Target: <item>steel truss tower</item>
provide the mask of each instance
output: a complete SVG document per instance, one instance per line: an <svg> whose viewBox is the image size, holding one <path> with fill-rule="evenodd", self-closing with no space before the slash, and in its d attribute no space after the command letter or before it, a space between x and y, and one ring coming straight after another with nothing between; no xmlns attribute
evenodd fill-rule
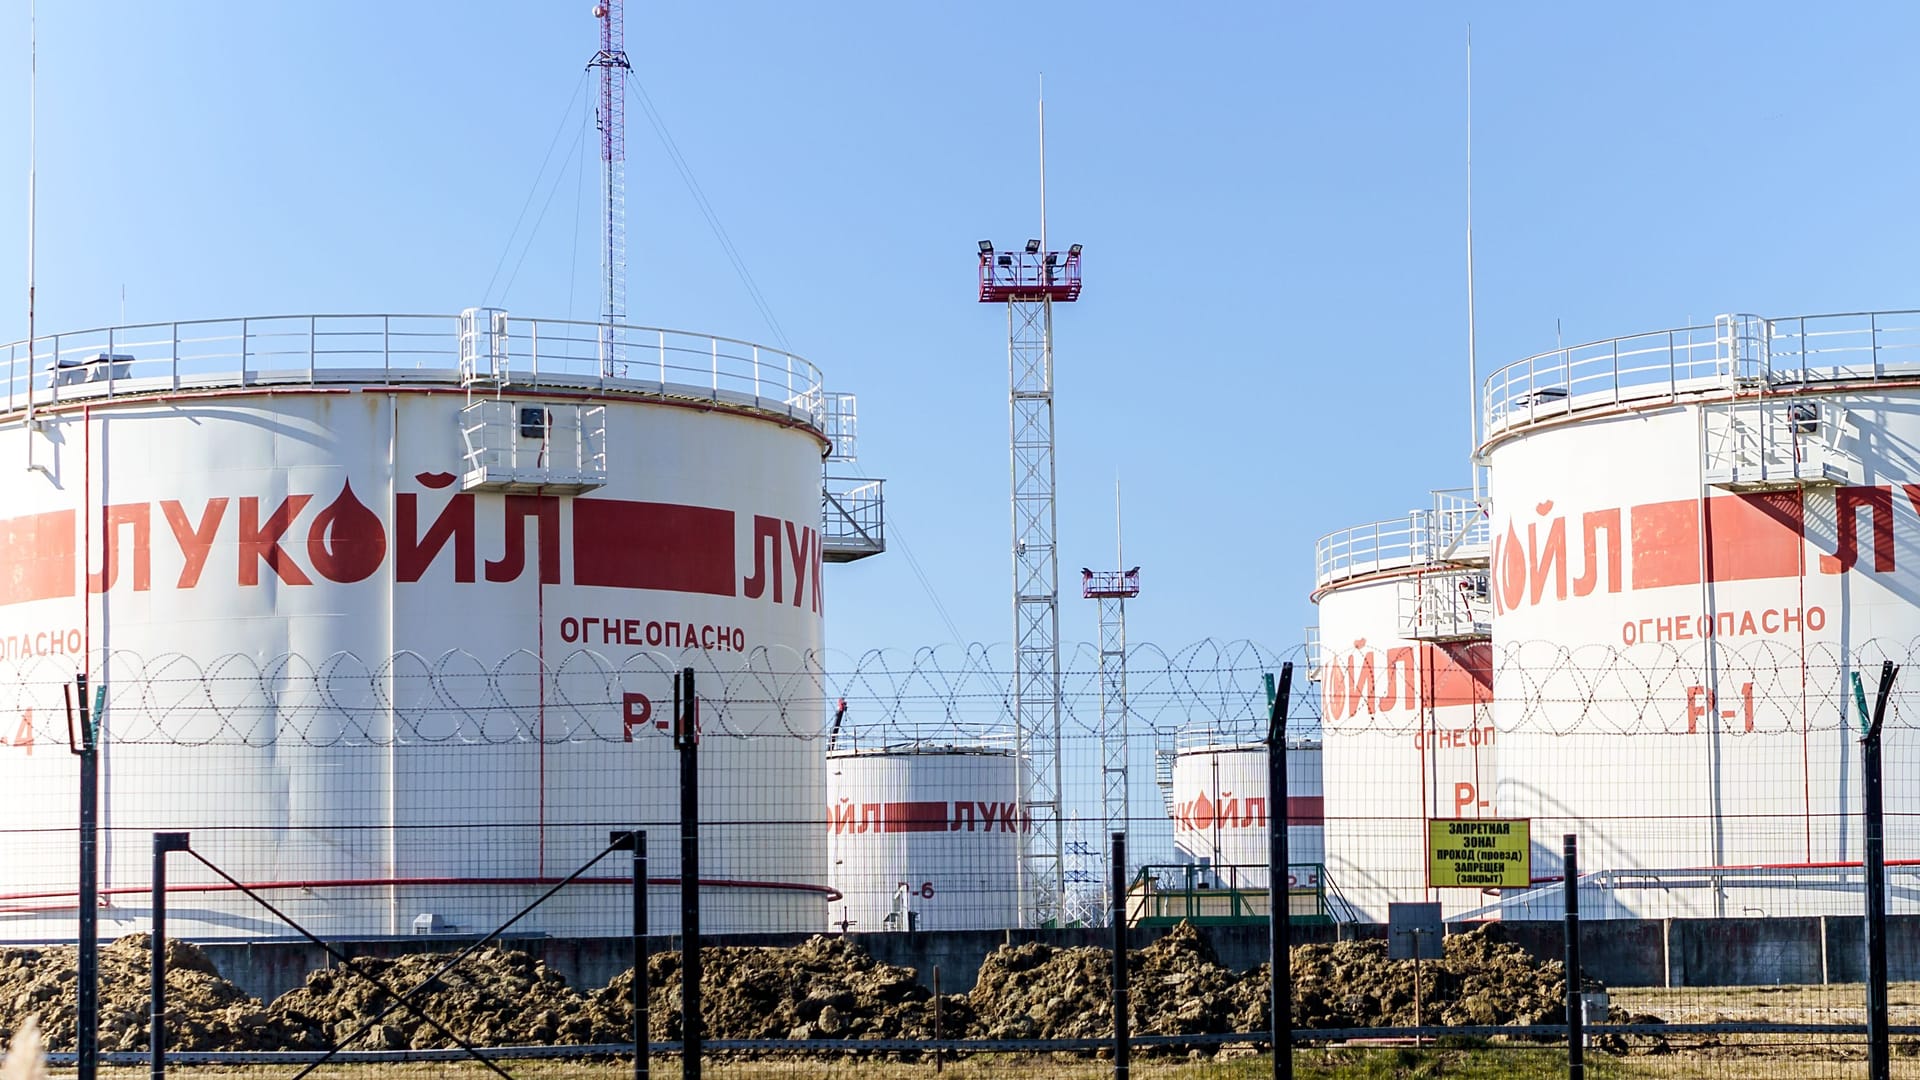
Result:
<svg viewBox="0 0 1920 1080"><path fill-rule="evenodd" d="M601 320L600 365L603 378L623 373L626 308L626 254L624 152L625 75L632 70L624 50L623 0L602 0L592 11L600 26L600 48L587 67L599 69L599 100L596 117L600 135L603 170L603 291Z"/></svg>
<svg viewBox="0 0 1920 1080"><path fill-rule="evenodd" d="M1044 251L1041 240L1029 240L1020 252L997 253L990 241L980 241L980 302L1007 305L1009 358L1014 642L1013 716L1024 804L1022 877L1024 921L1033 926L1061 918L1067 906L1064 868L1065 824L1061 797L1059 607L1053 392L1053 304L1077 300L1080 290L1080 245L1063 252Z"/></svg>
<svg viewBox="0 0 1920 1080"><path fill-rule="evenodd" d="M1139 595L1139 566L1125 571L1097 572L1083 568L1083 597L1099 600L1100 630L1099 647L1100 729L1105 835L1129 831L1128 762L1129 758L1128 729L1125 600Z"/></svg>

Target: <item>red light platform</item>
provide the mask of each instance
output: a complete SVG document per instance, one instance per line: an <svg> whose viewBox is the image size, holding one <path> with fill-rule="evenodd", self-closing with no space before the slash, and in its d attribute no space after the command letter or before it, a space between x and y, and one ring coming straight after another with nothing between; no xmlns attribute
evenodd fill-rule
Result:
<svg viewBox="0 0 1920 1080"><path fill-rule="evenodd" d="M1066 252L1005 252L983 251L980 256L979 301L985 303L1050 300L1058 302L1076 301L1081 291L1080 253L1071 249Z"/></svg>

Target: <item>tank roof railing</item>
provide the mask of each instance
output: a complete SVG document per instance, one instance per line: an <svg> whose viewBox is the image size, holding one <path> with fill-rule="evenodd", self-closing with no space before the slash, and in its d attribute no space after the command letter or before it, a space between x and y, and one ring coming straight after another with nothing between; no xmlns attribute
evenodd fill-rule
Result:
<svg viewBox="0 0 1920 1080"><path fill-rule="evenodd" d="M24 340L0 346L0 414L25 410L30 395L35 406L231 387L369 382L382 385L460 384L459 315L333 314L247 317L139 324L37 336L30 362ZM567 320L508 317L507 387L601 392L732 404L780 414L825 430L826 403L820 370L801 356L748 341L668 329Z"/></svg>
<svg viewBox="0 0 1920 1080"><path fill-rule="evenodd" d="M1832 382L1867 381L1920 374L1920 310L1820 314L1774 318L1743 314L1719 316L1712 325L1679 327L1566 346L1501 366L1485 378L1482 394L1482 439L1491 440L1543 421L1627 403L1644 404L1722 389L1788 392Z"/></svg>
<svg viewBox="0 0 1920 1080"><path fill-rule="evenodd" d="M1175 730L1172 740L1176 755L1190 753L1212 748L1225 752L1265 750L1266 716L1251 716L1240 720L1220 722ZM1319 750L1322 744L1317 720L1297 715L1291 719L1287 746L1294 750ZM1305 674L1296 670L1296 679Z"/></svg>
<svg viewBox="0 0 1920 1080"><path fill-rule="evenodd" d="M1315 546L1315 580L1317 588L1370 573L1447 562L1467 563L1484 560L1490 544L1489 520L1482 505L1463 489L1434 490L1432 507L1414 510L1403 516L1337 530L1320 537Z"/></svg>
<svg viewBox="0 0 1920 1080"><path fill-rule="evenodd" d="M846 724L826 749L834 753L965 754L1010 755L1016 752L1017 742L1011 730L1001 723L978 724L956 719L919 719L896 718Z"/></svg>

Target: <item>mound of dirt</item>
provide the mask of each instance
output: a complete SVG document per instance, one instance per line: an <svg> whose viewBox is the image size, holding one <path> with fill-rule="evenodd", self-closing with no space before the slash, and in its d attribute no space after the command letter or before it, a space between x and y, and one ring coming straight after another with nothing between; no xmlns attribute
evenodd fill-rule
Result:
<svg viewBox="0 0 1920 1080"><path fill-rule="evenodd" d="M791 948L720 947L701 950L704 1034L706 1038L848 1039L933 1037L933 994L919 983L915 969L880 963L846 938L818 936ZM680 1039L680 953L666 952L648 957L650 1039ZM616 1043L631 1038L633 974L629 969L590 998L599 1040ZM963 1036L972 1025L972 1011L964 995L942 996L942 1034L950 1038Z"/></svg>
<svg viewBox="0 0 1920 1080"><path fill-rule="evenodd" d="M998 948L984 960L971 998L978 1020L974 1036L990 1038L1089 1038L1111 1034L1113 1026L1110 992L1111 952L1097 947L1060 948L1032 943ZM1221 965L1209 945L1192 926L1182 923L1146 948L1129 953L1130 1029L1137 1034L1196 1034L1239 1030L1247 1009L1239 988L1240 978Z"/></svg>
<svg viewBox="0 0 1920 1080"><path fill-rule="evenodd" d="M180 1050L269 1049L301 1044L309 1032L269 1015L260 1004L219 975L203 952L188 943L170 940L167 944L167 1000L169 1045ZM10 1037L30 1016L39 1015L47 1050L72 1052L76 1047L78 953L74 947L0 949L0 1038ZM147 934L119 938L100 950L100 1049L107 1051L146 1050L150 1002L150 944Z"/></svg>
<svg viewBox="0 0 1920 1080"><path fill-rule="evenodd" d="M338 967L311 972L304 986L279 997L267 1011L291 1030L308 1033L308 1038L290 1045L301 1048L342 1044L349 1049L418 1049L456 1046L449 1032L477 1046L582 1043L592 1041L595 1027L585 999L565 979L525 953L492 947L478 950L407 1000L439 1024L438 1028L405 1006L388 1009L394 999L363 975L405 995L448 961L445 954L416 954L390 960L354 958L351 972ZM349 1043L345 1040L365 1027L369 1029Z"/></svg>
<svg viewBox="0 0 1920 1080"><path fill-rule="evenodd" d="M445 1048L456 1035L476 1045L619 1043L630 1038L632 971L585 995L528 954L496 948L481 949L409 999L447 1031L393 1002L367 975L399 993L409 992L447 962L445 954L419 954L391 960L364 958L310 974L305 985L264 1006L221 977L200 949L178 941L168 943L169 1044L181 1050L316 1049L346 1042L351 1049ZM932 1038L935 999L913 969L881 963L846 938L819 936L791 948L715 948L703 950L703 1011L707 1038L828 1039ZM941 998L942 1034L949 1038L1094 1038L1111 1034L1110 952L1098 947L1062 948L1036 943L1001 947L985 958L971 993ZM1129 958L1132 1030L1141 1035L1259 1031L1268 1025L1267 967L1238 976L1223 966L1198 932L1184 923ZM1563 1013L1564 985L1560 963L1535 959L1488 927L1446 938L1444 959L1422 963L1423 1016L1428 1025L1503 1025L1553 1022ZM1297 1029L1411 1025L1414 1021L1413 963L1387 960L1383 941L1301 946L1293 951L1293 1020ZM38 1014L50 1050L75 1049L76 949L0 949L0 1040ZM113 942L101 951L101 1047L106 1051L146 1048L149 940L138 934ZM680 1038L679 952L649 957L651 1039Z"/></svg>
<svg viewBox="0 0 1920 1080"><path fill-rule="evenodd" d="M1445 958L1420 963L1422 1022L1435 1025L1505 1025L1555 1022L1564 1016L1565 984L1562 965L1556 961L1538 961L1518 946L1499 941L1495 932L1480 928L1445 938ZM1376 940L1296 947L1292 952L1293 1022L1298 1029L1414 1025L1415 975L1413 962L1388 960L1386 942ZM1268 1025L1268 968L1263 964L1241 978L1240 995L1246 1021L1255 1029Z"/></svg>
<svg viewBox="0 0 1920 1080"><path fill-rule="evenodd" d="M969 998L976 1015L975 1037L1014 1039L1091 1037L1112 1031L1112 1014L1108 989L1111 966L1110 952L1092 947L1059 948L1038 942L997 948L984 959Z"/></svg>

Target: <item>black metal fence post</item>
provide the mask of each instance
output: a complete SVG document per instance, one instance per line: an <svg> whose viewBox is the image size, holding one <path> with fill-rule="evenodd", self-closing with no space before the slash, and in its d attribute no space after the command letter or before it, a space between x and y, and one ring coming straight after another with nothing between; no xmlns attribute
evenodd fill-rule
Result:
<svg viewBox="0 0 1920 1080"><path fill-rule="evenodd" d="M632 961L634 974L631 989L631 1006L633 1015L634 1073L635 1080L649 1080L650 1070L648 995L649 990L645 943L648 930L646 905L647 873L646 832L636 831L612 831L609 840L611 850L630 850L633 857L632 901L633 911Z"/></svg>
<svg viewBox="0 0 1920 1080"><path fill-rule="evenodd" d="M1584 1024L1579 945L1577 834L1564 834L1563 839L1563 890L1565 898L1565 946L1566 1020L1568 1032L1568 1080L1584 1080Z"/></svg>
<svg viewBox="0 0 1920 1080"><path fill-rule="evenodd" d="M153 1080L162 1080L165 1074L166 946L166 855L171 852L189 850L189 834L184 832L154 832L152 836L151 926L150 937L150 1024L149 1041L150 1075Z"/></svg>
<svg viewBox="0 0 1920 1080"><path fill-rule="evenodd" d="M74 731L74 702L68 701L69 750L79 758L78 915L78 953L76 1037L77 1080L96 1080L98 1064L98 887L97 858L98 808L98 764L96 735L89 706L89 676L82 671L76 675L79 732L77 738Z"/></svg>
<svg viewBox="0 0 1920 1080"><path fill-rule="evenodd" d="M1127 880L1126 837L1125 832L1113 832L1111 838L1112 951L1112 972L1111 1003L1114 1019L1114 1080L1128 1080L1130 1072L1129 990L1126 899Z"/></svg>
<svg viewBox="0 0 1920 1080"><path fill-rule="evenodd" d="M700 1080L702 1048L700 982L698 761L697 756L699 717L693 668L684 668L676 680L674 739L680 755L681 866L680 871L682 953L681 980L682 1076L685 1080Z"/></svg>
<svg viewBox="0 0 1920 1080"><path fill-rule="evenodd" d="M1274 1080L1292 1080L1290 930L1289 824L1286 732L1293 665L1290 661L1282 665L1279 683L1271 704L1269 729L1267 734L1269 803L1270 1013Z"/></svg>
<svg viewBox="0 0 1920 1080"><path fill-rule="evenodd" d="M1861 739L1864 824L1863 870L1865 893L1865 931L1868 967L1867 982L1868 1080L1890 1080L1890 1042L1888 992L1889 973L1887 956L1882 747L1881 734L1886 708L1897 667L1889 660L1883 666L1872 717Z"/></svg>

